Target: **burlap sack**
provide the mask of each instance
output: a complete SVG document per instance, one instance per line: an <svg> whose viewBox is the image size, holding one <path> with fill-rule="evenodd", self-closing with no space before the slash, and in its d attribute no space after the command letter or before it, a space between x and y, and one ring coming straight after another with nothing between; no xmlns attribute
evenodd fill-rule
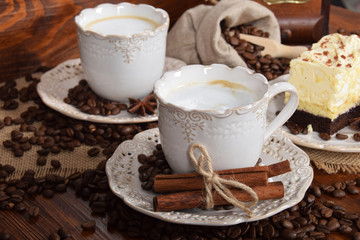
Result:
<svg viewBox="0 0 360 240"><path fill-rule="evenodd" d="M280 27L273 13L265 7L255 2L248 0L223 0L213 6L200 5L185 12L179 19L168 34L167 49L167 56L175 57L184 61L188 64L206 64L218 63L225 64L231 67L239 66L247 66L238 54L221 36L220 22L224 20L226 27L233 27L244 24L250 24L270 34L270 38L280 42Z"/></svg>

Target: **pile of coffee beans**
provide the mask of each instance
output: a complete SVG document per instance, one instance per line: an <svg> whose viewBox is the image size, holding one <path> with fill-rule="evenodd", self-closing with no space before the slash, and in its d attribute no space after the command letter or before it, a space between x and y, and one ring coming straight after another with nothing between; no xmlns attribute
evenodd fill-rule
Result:
<svg viewBox="0 0 360 240"><path fill-rule="evenodd" d="M262 73L269 81L289 72L290 66L289 68L290 59L286 58L274 58L269 55L262 56L261 52L264 48L240 38L239 33L257 36L262 37L269 37L269 33L263 31L254 26L250 25L241 25L236 27L230 28L222 27L222 36L228 44L232 46L242 58L250 69L251 69L258 73Z"/></svg>
<svg viewBox="0 0 360 240"><path fill-rule="evenodd" d="M151 190L153 186L154 180L155 175L162 174L171 174L172 170L169 166L167 162L163 153L162 148L160 144L156 144L156 148L151 156L147 156L144 154L139 154L138 156L138 160L141 164L141 166L138 170L139 174L139 178L141 182L142 182L141 187L146 190Z"/></svg>
<svg viewBox="0 0 360 240"><path fill-rule="evenodd" d="M82 112L94 115L99 115L106 116L115 115L119 114L122 110L127 110L127 105L122 103L105 99L99 96L92 91L86 80L82 79L76 86L68 90L68 96L64 100L65 103L70 104L81 110Z"/></svg>
<svg viewBox="0 0 360 240"><path fill-rule="evenodd" d="M13 118L9 116L5 116L3 120L0 120L0 128L15 125L19 125L19 129L11 132L10 139L3 140L3 145L7 148L12 151L15 157L21 157L34 146L40 146L41 149L37 150L38 156L37 163L40 167L46 164L46 159L49 153L57 154L63 151L72 151L76 148L85 145L93 147L88 151L88 155L92 157L97 156L101 151L107 157L111 156L116 148L122 141L130 139L139 132L157 126L156 123L149 123L133 125L118 125L94 123L72 119L52 110L42 103L36 92L36 84L40 81L28 75L27 80L31 82L29 86L24 88L19 91L18 98L23 102L31 100L35 101L36 106L32 106L20 114L18 118ZM62 165L56 159L51 161L51 165L56 169ZM16 83L11 84L7 83L4 85L12 86L16 86ZM25 132L32 134L32 136L24 136ZM40 126L35 128L34 123L40 123ZM9 93L8 98L14 98Z"/></svg>

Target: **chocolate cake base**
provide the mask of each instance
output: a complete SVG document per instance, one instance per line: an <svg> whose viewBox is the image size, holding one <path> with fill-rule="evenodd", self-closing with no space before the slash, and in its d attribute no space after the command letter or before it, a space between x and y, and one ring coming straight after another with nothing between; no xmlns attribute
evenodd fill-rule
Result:
<svg viewBox="0 0 360 240"><path fill-rule="evenodd" d="M321 133L327 133L331 135L350 124L351 119L355 118L360 117L360 105L351 109L347 112L339 116L339 117L332 121L328 118L323 117L314 115L304 111L296 110L292 117L289 120L289 122L292 122L304 127L311 124L314 131Z"/></svg>

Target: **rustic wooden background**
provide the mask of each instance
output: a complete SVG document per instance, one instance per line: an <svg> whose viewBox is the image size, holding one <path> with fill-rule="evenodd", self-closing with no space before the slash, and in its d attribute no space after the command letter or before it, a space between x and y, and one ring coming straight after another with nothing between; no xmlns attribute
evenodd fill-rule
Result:
<svg viewBox="0 0 360 240"><path fill-rule="evenodd" d="M123 2L120 0L0 0L0 82L15 78L20 77L27 73L31 73L38 69L40 66L53 67L66 60L79 57L77 45L77 39L74 18L82 9L95 6L104 2L115 3ZM131 0L127 2L138 3L144 3L165 9L169 13L172 25L179 18L184 11L199 4L211 2L208 0ZM338 7L331 6L331 11L336 12L338 15L330 14L330 32L334 32L338 28L342 27L349 31L360 29L358 25L346 20L347 19L357 19L356 12L344 11ZM319 3L324 0L310 0ZM313 5L313 7L319 9L318 4ZM302 11L304 15L306 11Z"/></svg>
<svg viewBox="0 0 360 240"><path fill-rule="evenodd" d="M96 6L104 2L111 3L125 2L120 0L0 0L0 82L22 76L26 73L31 73L41 66L53 67L65 60L79 57L77 46L77 39L74 18L82 9ZM163 9L167 11L171 17L171 25L175 22L185 10L206 1L202 0L178 0L174 5L174 1L162 0L132 0L126 2L137 3L146 3Z"/></svg>

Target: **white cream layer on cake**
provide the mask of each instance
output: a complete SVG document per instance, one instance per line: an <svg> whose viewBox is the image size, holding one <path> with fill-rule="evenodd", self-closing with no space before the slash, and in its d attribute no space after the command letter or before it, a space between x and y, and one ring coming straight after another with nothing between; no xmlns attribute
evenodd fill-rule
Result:
<svg viewBox="0 0 360 240"><path fill-rule="evenodd" d="M298 106L298 110L302 110L317 116L321 116L333 120L350 109L360 104L360 39L357 35L345 36L338 34L331 34L323 37L318 43L314 43L311 49L302 53L298 58L294 59L290 62L290 73L289 82L297 88L300 100Z"/></svg>

